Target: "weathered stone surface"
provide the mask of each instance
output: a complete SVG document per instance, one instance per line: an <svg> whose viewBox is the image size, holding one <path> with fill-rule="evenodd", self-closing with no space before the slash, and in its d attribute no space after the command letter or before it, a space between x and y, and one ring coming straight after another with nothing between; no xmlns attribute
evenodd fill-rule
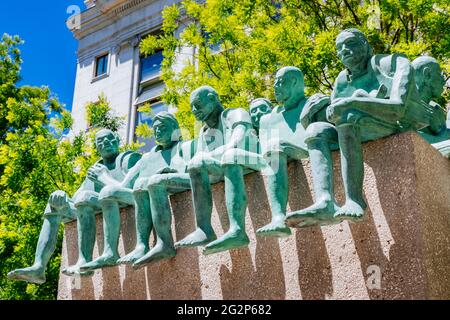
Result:
<svg viewBox="0 0 450 320"><path fill-rule="evenodd" d="M247 231L251 239L250 247L206 256L202 255L200 249L180 249L176 258L150 265L136 271L130 266L120 266L96 271L94 276L89 278L71 278L60 275L58 299L428 299L450 299L450 161L442 156L415 133L405 133L364 144L365 173L364 190L368 205L365 222L357 224L342 223L334 226L314 227L296 230L291 237L282 239L255 237L255 230L270 221L270 214L262 177L257 173L246 176L246 183L249 200L247 219ZM309 163L291 163L289 167L290 185L289 210L298 210L311 204L313 199ZM171 202L174 214L174 239L181 239L195 229L190 191L172 197ZM219 236L228 229L223 184L219 183L213 187L214 203L213 224ZM61 269L74 263L77 257L76 223L71 223L66 226ZM132 209L122 211L122 235L120 243L121 253L130 252L134 246L134 221ZM334 153L334 163L337 199L342 204L343 194L338 153ZM381 286L378 290L369 284L374 276L369 273L378 267L381 272ZM96 255L103 248L101 216L98 216Z"/></svg>

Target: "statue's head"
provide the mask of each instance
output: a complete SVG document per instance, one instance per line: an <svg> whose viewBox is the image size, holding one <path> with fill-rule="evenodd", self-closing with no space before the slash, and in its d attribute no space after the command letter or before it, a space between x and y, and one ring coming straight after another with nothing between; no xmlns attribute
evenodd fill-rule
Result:
<svg viewBox="0 0 450 320"><path fill-rule="evenodd" d="M112 131L108 129L102 129L96 133L95 138L95 145L97 150L102 158L108 158L117 155L119 152L120 139L117 133Z"/></svg>
<svg viewBox="0 0 450 320"><path fill-rule="evenodd" d="M253 127L255 128L259 128L260 124L260 120L263 115L271 113L272 109L272 103L267 99L263 98L259 98L252 101L251 101L250 105L250 109L249 109L252 121Z"/></svg>
<svg viewBox="0 0 450 320"><path fill-rule="evenodd" d="M350 28L343 31L337 36L336 41L336 46L338 55L343 64L349 69L367 62L373 55L373 50L368 41L364 33L359 30L354 28Z"/></svg>
<svg viewBox="0 0 450 320"><path fill-rule="evenodd" d="M164 148L169 147L174 142L181 140L181 133L178 122L174 116L174 115L168 112L164 111L158 113L153 119L153 127L156 143L160 145Z"/></svg>
<svg viewBox="0 0 450 320"><path fill-rule="evenodd" d="M287 66L282 68L276 73L274 86L275 96L277 102L283 105L287 104L290 101L296 101L304 97L304 77L302 72L299 68L291 66Z"/></svg>
<svg viewBox="0 0 450 320"><path fill-rule="evenodd" d="M216 109L222 109L222 108L217 91L213 88L209 86L201 86L192 92L190 96L190 101L191 109L196 119L200 121L206 121L210 116Z"/></svg>
<svg viewBox="0 0 450 320"><path fill-rule="evenodd" d="M444 89L445 79L440 66L436 59L432 57L428 56L422 56L415 59L412 63L413 67L415 71L415 79L418 91L421 99L428 103L431 99L440 97Z"/></svg>

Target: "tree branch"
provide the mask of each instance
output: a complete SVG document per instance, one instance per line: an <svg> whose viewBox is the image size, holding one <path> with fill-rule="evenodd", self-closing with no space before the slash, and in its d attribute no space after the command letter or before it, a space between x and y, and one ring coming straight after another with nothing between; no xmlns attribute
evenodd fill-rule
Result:
<svg viewBox="0 0 450 320"><path fill-rule="evenodd" d="M360 19L358 17L351 6L348 2L347 0L344 0L344 2L347 8L348 8L352 15L354 19L356 24L359 25L361 25Z"/></svg>

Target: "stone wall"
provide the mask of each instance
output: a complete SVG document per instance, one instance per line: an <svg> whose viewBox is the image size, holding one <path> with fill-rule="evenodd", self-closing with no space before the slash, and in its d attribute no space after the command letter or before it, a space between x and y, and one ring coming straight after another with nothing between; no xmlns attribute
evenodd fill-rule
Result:
<svg viewBox="0 0 450 320"><path fill-rule="evenodd" d="M442 156L415 133L405 133L364 144L365 173L364 190L368 205L365 221L357 224L342 223L337 225L293 230L293 235L283 239L255 237L255 230L270 221L270 213L263 178L256 172L245 177L249 202L247 217L247 231L251 240L249 247L207 256L202 255L200 248L180 249L176 257L168 261L158 262L137 270L125 265L96 271L94 277L74 278L60 275L58 299L317 299L450 299L450 161ZM292 162L289 167L290 187L288 211L304 208L313 202L310 168L309 161ZM184 192L170 198L174 215L173 229L175 239L181 239L195 229L190 192ZM228 229L223 182L213 187L214 204L213 225L218 235ZM129 252L134 248L135 238L133 208L122 211L122 236L120 242L120 253ZM66 227L61 268L76 262L77 256L76 223L69 223ZM342 205L343 189L340 173L339 154L334 152L334 161L337 201ZM97 216L96 257L103 246L101 216ZM378 269L381 275L379 288L376 281Z"/></svg>

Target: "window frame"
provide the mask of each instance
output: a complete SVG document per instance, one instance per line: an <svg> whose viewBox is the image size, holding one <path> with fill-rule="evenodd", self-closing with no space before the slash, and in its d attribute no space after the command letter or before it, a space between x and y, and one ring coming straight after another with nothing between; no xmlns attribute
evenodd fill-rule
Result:
<svg viewBox="0 0 450 320"><path fill-rule="evenodd" d="M139 79L138 83L139 87L139 92L142 92L145 87L157 82L161 81L161 72L162 74L161 68L160 68L158 73L144 80L142 77L143 67L143 59L144 59L151 56L149 56L145 57L144 55L140 54L139 57L140 61L139 62ZM159 52L163 52L163 48L158 48L160 49L155 50L155 54ZM161 65L162 67L162 63L161 61Z"/></svg>
<svg viewBox="0 0 450 320"><path fill-rule="evenodd" d="M109 76L110 68L110 52L103 52L103 53L96 56L95 55L94 62L93 75L92 82L94 82L105 78ZM105 73L103 73L99 75L97 75L98 68L98 64L101 58L106 58L106 68Z"/></svg>

